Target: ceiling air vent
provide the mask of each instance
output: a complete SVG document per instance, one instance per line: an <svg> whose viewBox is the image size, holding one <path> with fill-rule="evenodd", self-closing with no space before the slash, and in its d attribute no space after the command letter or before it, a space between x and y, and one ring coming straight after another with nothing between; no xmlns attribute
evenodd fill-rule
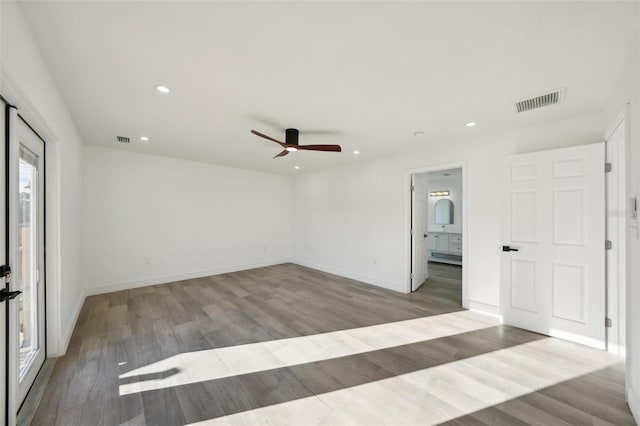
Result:
<svg viewBox="0 0 640 426"><path fill-rule="evenodd" d="M117 142L122 143L130 143L130 138L128 137L121 136L117 136Z"/></svg>
<svg viewBox="0 0 640 426"><path fill-rule="evenodd" d="M517 113L520 113L552 105L557 104L563 100L564 96L564 89L559 89L554 91L550 92L537 96L516 101L514 103L515 108Z"/></svg>

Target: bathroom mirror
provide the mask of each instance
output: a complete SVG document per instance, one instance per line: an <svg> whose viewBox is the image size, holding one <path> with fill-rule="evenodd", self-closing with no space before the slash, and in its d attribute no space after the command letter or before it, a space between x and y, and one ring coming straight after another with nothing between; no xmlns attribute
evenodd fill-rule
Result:
<svg viewBox="0 0 640 426"><path fill-rule="evenodd" d="M453 224L453 203L448 199L441 199L436 202L435 207L435 224L444 225Z"/></svg>

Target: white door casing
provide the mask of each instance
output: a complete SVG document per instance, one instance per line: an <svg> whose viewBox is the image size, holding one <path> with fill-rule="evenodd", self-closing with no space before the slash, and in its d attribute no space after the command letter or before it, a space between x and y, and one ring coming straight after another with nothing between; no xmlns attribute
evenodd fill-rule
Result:
<svg viewBox="0 0 640 426"><path fill-rule="evenodd" d="M605 349L605 216L604 143L593 144L513 156L507 159L502 167L503 197L502 244L518 250L501 252L501 305L505 323L530 330Z"/></svg>
<svg viewBox="0 0 640 426"><path fill-rule="evenodd" d="M412 234L412 272L411 287L412 291L417 290L424 282L428 277L428 258L427 219L428 209L427 186L424 179L413 175L412 180L413 189L411 194L412 200Z"/></svg>
<svg viewBox="0 0 640 426"><path fill-rule="evenodd" d="M608 350L621 355L625 354L625 311L626 293L625 289L626 277L626 211L627 201L626 197L625 148L625 122L623 118L614 129L608 134L606 144L606 162L612 164L611 170L606 175L606 239L612 241L611 249L606 250L607 296L607 316L613 320L607 331Z"/></svg>

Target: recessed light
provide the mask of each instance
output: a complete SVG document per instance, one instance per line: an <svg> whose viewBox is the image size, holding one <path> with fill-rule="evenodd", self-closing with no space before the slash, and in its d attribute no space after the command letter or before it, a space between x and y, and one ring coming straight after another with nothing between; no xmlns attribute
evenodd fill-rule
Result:
<svg viewBox="0 0 640 426"><path fill-rule="evenodd" d="M477 125L477 123L473 121L469 122L468 122L464 125L467 127L473 127Z"/></svg>
<svg viewBox="0 0 640 426"><path fill-rule="evenodd" d="M413 133L415 137L416 136L422 136L426 133L423 131L417 131Z"/></svg>
<svg viewBox="0 0 640 426"><path fill-rule="evenodd" d="M295 167L294 165L294 169L298 170L299 168L300 170L300 167L296 165Z"/></svg>
<svg viewBox="0 0 640 426"><path fill-rule="evenodd" d="M149 141L149 137L143 136L141 136L140 139L141 140L147 142L145 141Z"/></svg>
<svg viewBox="0 0 640 426"><path fill-rule="evenodd" d="M354 151L353 152L354 155L358 155L361 153L357 150L356 150Z"/></svg>
<svg viewBox="0 0 640 426"><path fill-rule="evenodd" d="M168 93L172 90L167 87L163 85L156 85L156 90L157 90L162 93Z"/></svg>

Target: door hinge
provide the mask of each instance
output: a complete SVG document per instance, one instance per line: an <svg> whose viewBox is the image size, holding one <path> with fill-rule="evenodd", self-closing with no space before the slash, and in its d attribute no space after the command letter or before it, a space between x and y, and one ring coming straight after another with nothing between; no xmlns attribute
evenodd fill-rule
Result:
<svg viewBox="0 0 640 426"><path fill-rule="evenodd" d="M415 186L413 185L412 186L411 184L410 189L412 193L415 189Z"/></svg>
<svg viewBox="0 0 640 426"><path fill-rule="evenodd" d="M7 265L1 265L0 268L0 278L5 277L9 277L11 274L11 267Z"/></svg>
<svg viewBox="0 0 640 426"><path fill-rule="evenodd" d="M606 317L605 320L605 327L607 328L611 328L612 326L612 319Z"/></svg>
<svg viewBox="0 0 640 426"><path fill-rule="evenodd" d="M0 290L0 302L4 302L4 301L13 299L23 292L19 291L9 291L7 288Z"/></svg>
<svg viewBox="0 0 640 426"><path fill-rule="evenodd" d="M612 248L612 241L610 240L605 240L605 249L607 250L611 250Z"/></svg>
<svg viewBox="0 0 640 426"><path fill-rule="evenodd" d="M410 277L410 279L413 279L413 275L411 272Z"/></svg>
<svg viewBox="0 0 640 426"><path fill-rule="evenodd" d="M612 163L605 163L605 173L611 172L612 170Z"/></svg>

